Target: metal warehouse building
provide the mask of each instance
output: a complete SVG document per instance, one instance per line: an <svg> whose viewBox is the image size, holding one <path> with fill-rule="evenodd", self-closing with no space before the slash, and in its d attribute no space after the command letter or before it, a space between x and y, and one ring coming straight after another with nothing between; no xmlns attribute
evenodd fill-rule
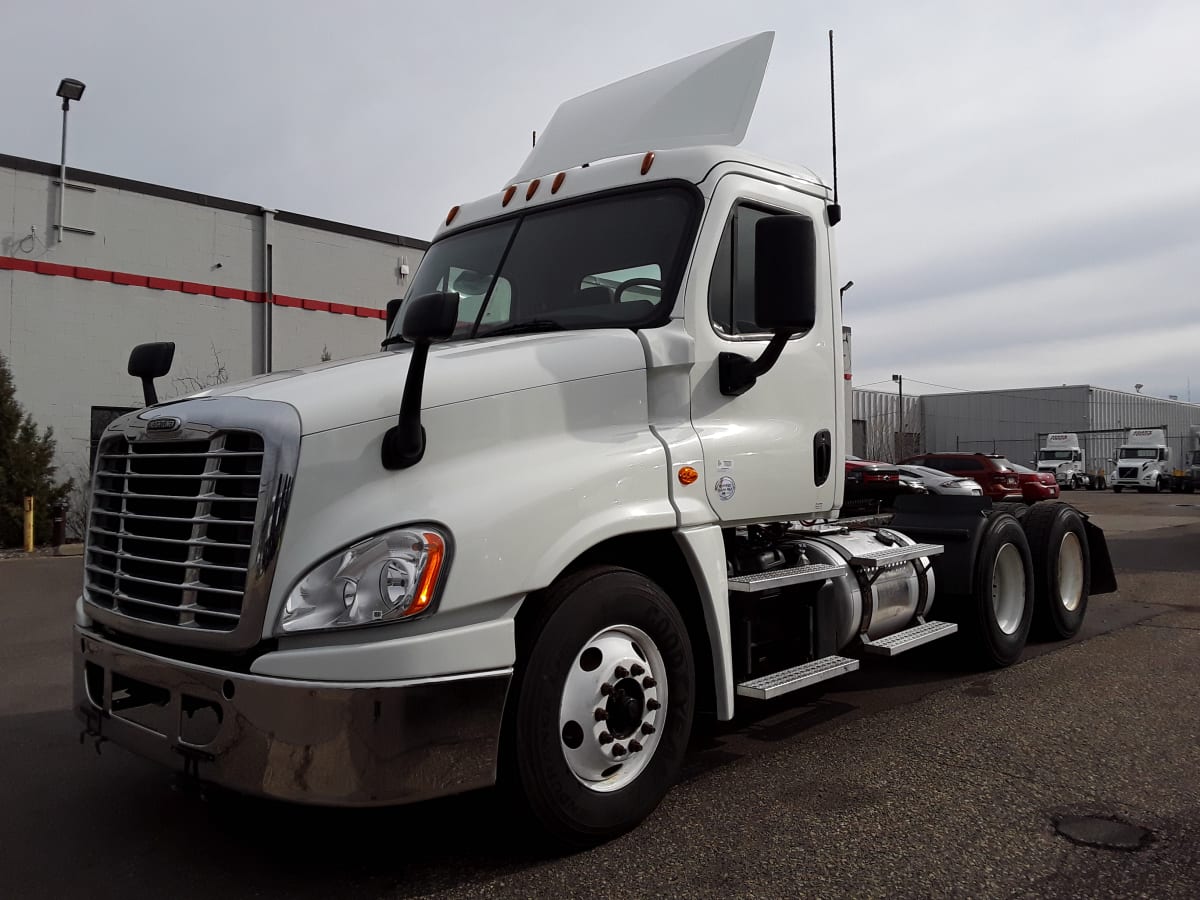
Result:
<svg viewBox="0 0 1200 900"><path fill-rule="evenodd" d="M169 340L178 345L172 373L159 382L160 397L170 398L219 382L376 351L383 335L386 301L403 293L428 244L420 240L210 196L68 168L62 238L58 235L59 168L55 165L0 154L0 348L14 374L18 399L42 426L53 426L58 443L58 463L64 475L87 471L90 442L115 414L142 406L140 384L125 373L129 351L139 342Z"/></svg>
<svg viewBox="0 0 1200 900"><path fill-rule="evenodd" d="M1057 387L1027 388L921 396L922 442L927 451L965 450L1002 453L1015 462L1026 464L1033 459L1046 434L1053 432L1078 432L1091 469L1109 459L1122 441L1123 433L1130 428L1166 427L1169 443L1178 459L1193 425L1200 425L1200 405L1087 385L1065 385Z"/></svg>

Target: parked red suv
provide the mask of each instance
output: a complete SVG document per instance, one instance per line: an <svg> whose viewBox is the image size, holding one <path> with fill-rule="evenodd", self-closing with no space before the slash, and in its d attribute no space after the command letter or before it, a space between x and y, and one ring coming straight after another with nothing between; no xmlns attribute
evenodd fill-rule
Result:
<svg viewBox="0 0 1200 900"><path fill-rule="evenodd" d="M995 500L1023 500L1019 476L1007 458L995 454L952 452L939 452L919 455L902 460L902 464L927 466L961 477L973 479L981 485L985 495Z"/></svg>

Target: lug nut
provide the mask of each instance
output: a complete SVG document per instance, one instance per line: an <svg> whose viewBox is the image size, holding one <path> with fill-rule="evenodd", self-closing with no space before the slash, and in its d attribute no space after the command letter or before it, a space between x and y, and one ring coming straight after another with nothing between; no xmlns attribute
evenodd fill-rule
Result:
<svg viewBox="0 0 1200 900"><path fill-rule="evenodd" d="M627 751L624 745L618 743L613 745L611 753L615 757L619 757L625 755Z"/></svg>
<svg viewBox="0 0 1200 900"><path fill-rule="evenodd" d="M655 726L647 722L642 724L641 730L644 735L648 735L653 734L656 730Z"/></svg>
<svg viewBox="0 0 1200 900"><path fill-rule="evenodd" d="M642 680L642 687L645 689L650 689L656 687L657 683L653 677L648 676Z"/></svg>
<svg viewBox="0 0 1200 900"><path fill-rule="evenodd" d="M629 746L629 750L634 753L639 752L644 748L637 740L631 740Z"/></svg>
<svg viewBox="0 0 1200 900"><path fill-rule="evenodd" d="M614 671L615 676L619 679L621 679L629 676L629 671L625 667L621 666L617 666Z"/></svg>
<svg viewBox="0 0 1200 900"><path fill-rule="evenodd" d="M614 740L612 736L609 732L605 731L600 733L598 737L598 741L601 745L605 745L610 743Z"/></svg>
<svg viewBox="0 0 1200 900"><path fill-rule="evenodd" d="M632 664L630 671L633 677L639 677L644 674L645 670L641 665L637 664Z"/></svg>
<svg viewBox="0 0 1200 900"><path fill-rule="evenodd" d="M594 712L594 716L596 721L602 721L608 719L608 714L606 710L602 708L596 708Z"/></svg>
<svg viewBox="0 0 1200 900"><path fill-rule="evenodd" d="M606 683L602 684L600 688L600 692L603 696L607 696L611 694L613 690L612 684Z"/></svg>
<svg viewBox="0 0 1200 900"><path fill-rule="evenodd" d="M661 704L655 699L651 698L646 700L646 709L650 711L655 711L661 708Z"/></svg>

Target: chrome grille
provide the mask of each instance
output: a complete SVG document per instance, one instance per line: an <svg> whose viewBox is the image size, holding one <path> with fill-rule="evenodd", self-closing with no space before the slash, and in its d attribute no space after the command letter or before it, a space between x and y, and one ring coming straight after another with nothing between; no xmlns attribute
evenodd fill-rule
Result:
<svg viewBox="0 0 1200 900"><path fill-rule="evenodd" d="M140 621L212 632L233 632L240 623L251 563L264 461L264 440L258 433L241 430L220 430L199 439L131 441L123 434L105 436L97 456L85 569L85 589L89 601L99 607Z"/></svg>

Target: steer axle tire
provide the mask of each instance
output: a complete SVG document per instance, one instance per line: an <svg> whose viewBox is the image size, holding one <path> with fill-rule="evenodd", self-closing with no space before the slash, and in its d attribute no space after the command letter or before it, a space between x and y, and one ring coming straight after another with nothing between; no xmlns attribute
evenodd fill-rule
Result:
<svg viewBox="0 0 1200 900"><path fill-rule="evenodd" d="M612 566L593 566L568 575L532 599L528 620L518 619L518 664L511 690L500 776L522 801L535 823L558 847L583 849L630 830L651 813L676 781L691 730L695 701L694 661L685 623L671 599L653 582L639 573Z"/></svg>

